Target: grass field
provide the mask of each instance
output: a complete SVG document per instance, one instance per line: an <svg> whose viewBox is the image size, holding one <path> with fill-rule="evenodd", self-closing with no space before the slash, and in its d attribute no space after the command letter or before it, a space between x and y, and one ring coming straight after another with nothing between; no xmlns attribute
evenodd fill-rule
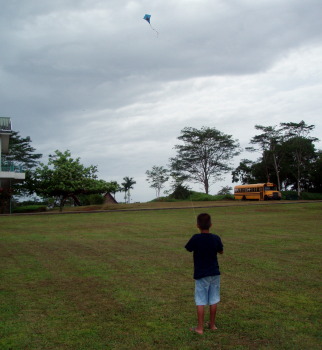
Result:
<svg viewBox="0 0 322 350"><path fill-rule="evenodd" d="M322 203L298 203L285 205L279 204L173 210L112 212L83 214L14 216L0 216L1 292L1 320L0 349L12 350L55 349L165 349L281 349L300 350L321 349L321 257ZM217 314L217 331L206 331L203 336L191 333L188 328L196 324L195 306L193 300L192 255L183 248L190 236L195 232L195 214L207 210L213 217L213 231L221 236L225 247L225 254L219 257L222 274L221 302Z"/></svg>

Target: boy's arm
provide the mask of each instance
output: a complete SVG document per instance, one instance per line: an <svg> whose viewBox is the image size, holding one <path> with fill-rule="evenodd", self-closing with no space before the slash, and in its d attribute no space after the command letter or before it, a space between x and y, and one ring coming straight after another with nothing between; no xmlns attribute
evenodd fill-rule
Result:
<svg viewBox="0 0 322 350"><path fill-rule="evenodd" d="M223 254L224 247L220 238L219 239L220 245L219 245L217 253L218 252L219 254Z"/></svg>
<svg viewBox="0 0 322 350"><path fill-rule="evenodd" d="M192 236L185 246L185 249L190 252L192 252L194 249L193 238Z"/></svg>
<svg viewBox="0 0 322 350"><path fill-rule="evenodd" d="M193 250L193 248L191 246L190 241L185 245L185 249L190 252L194 251Z"/></svg>

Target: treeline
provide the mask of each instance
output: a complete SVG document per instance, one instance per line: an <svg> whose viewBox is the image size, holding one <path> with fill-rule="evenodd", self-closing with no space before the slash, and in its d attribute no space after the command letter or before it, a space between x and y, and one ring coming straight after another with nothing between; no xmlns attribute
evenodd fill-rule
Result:
<svg viewBox="0 0 322 350"><path fill-rule="evenodd" d="M303 191L317 193L322 193L322 152L314 147L318 139L309 135L315 127L302 121L299 123L282 123L278 126L266 126L256 125L255 129L259 132L250 141L250 147L245 148L250 152L256 152L260 155L257 160L242 159L238 167L234 169L231 165L232 158L240 154L241 150L238 140L213 128L204 127L200 129L190 128L184 128L178 138L182 142L174 147L177 151L176 157L170 158L168 168L161 166L154 166L146 172L147 180L156 191L156 195L159 196L167 181L172 178L171 188L174 192L188 188L187 181L202 184L207 195L211 184L222 179L223 175L231 172L232 182L244 184L272 182L276 184L279 190L296 191L299 198Z"/></svg>
<svg viewBox="0 0 322 350"><path fill-rule="evenodd" d="M41 198L41 201L45 202L47 206L59 206L61 210L67 202L76 205L99 204L104 200L102 195L106 193L115 193L119 191L124 191L125 195L124 200L130 202L130 191L136 182L131 177L123 177L124 182L120 185L115 181L108 182L97 178L98 167L93 165L86 167L80 162L80 158L73 158L69 150L63 152L56 150L53 154L49 155L47 164L40 162L42 155L35 150L31 145L31 141L30 137L21 137L18 132L14 131L11 135L9 143L9 153L2 156L1 163L4 168L18 168L26 173L26 178L24 182L16 183L7 191L0 189L0 202L7 202L11 199L13 194L19 197L37 196ZM30 205L27 200L26 204Z"/></svg>
<svg viewBox="0 0 322 350"><path fill-rule="evenodd" d="M278 126L268 126L268 127L257 125L254 127L260 132L249 141L252 146L246 149L251 152L259 152L260 156L255 162L248 159L241 160L240 164L232 173L232 178L233 182L239 182L243 184L250 183L254 183L270 181L276 183L279 189L284 191L291 190L297 191L298 195L304 192L322 193L322 151L315 148L315 144L319 139L310 136L311 131L314 129L314 125L307 125L303 120L299 123L282 123Z"/></svg>
<svg viewBox="0 0 322 350"><path fill-rule="evenodd" d="M300 197L302 191L322 194L322 151L316 149L315 144L318 139L310 135L316 126L300 122L281 123L277 126L254 126L257 133L250 141L250 146L246 148L249 152L258 152L258 160L242 159L236 168L232 168L232 160L242 152L239 141L231 135L225 134L215 128L205 127L199 129L188 127L182 129L178 139L179 143L174 146L176 153L174 157L170 158L167 166L153 166L151 170L146 171L147 180L151 188L155 189L156 197L160 197L161 191L165 188L165 184L171 181L167 193L175 197L189 193L189 183L200 183L204 188L204 192L208 195L212 184L223 179L224 175L231 173L233 182L242 184L268 182L275 182L280 190L287 190L296 191ZM57 150L54 154L49 156L47 164L40 162L41 155L32 147L30 137L22 138L18 132L13 132L10 141L10 154L2 157L2 164L14 163L23 167L26 173L26 182L14 185L13 194L27 196L36 195L49 202L56 202L62 208L67 200L71 199L76 204L84 204L90 195L102 194L108 192L114 194L119 191L124 191L124 202L130 202L130 191L136 182L130 177L123 177L124 182L119 184L115 181L107 182L97 178L97 166L86 167L82 165L79 158L73 159L69 151L62 152ZM228 194L230 188L227 186L222 189L222 195ZM7 195L0 192L0 197Z"/></svg>

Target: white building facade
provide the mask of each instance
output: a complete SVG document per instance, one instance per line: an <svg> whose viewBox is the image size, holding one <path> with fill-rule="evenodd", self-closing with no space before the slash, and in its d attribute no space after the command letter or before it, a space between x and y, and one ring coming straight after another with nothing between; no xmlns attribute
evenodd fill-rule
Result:
<svg viewBox="0 0 322 350"><path fill-rule="evenodd" d="M4 117L0 117L0 182L0 214L6 213L10 213L11 211L12 183L19 181L23 181L25 178L25 174L22 169L20 165L15 165L13 161L6 161L3 156L4 155L9 154L9 143L10 137L12 133L11 122L10 118Z"/></svg>

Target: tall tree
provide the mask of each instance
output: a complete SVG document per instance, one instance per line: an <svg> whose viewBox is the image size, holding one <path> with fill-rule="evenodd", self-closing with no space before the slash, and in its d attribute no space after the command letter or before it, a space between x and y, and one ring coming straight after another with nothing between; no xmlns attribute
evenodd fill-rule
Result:
<svg viewBox="0 0 322 350"><path fill-rule="evenodd" d="M125 177L123 178L124 182L120 185L122 185L125 193L125 197L124 198L126 203L130 203L131 198L130 191L132 188L133 190L133 185L137 183L136 182L132 177Z"/></svg>
<svg viewBox="0 0 322 350"><path fill-rule="evenodd" d="M181 135L177 138L184 143L174 146L177 151L176 157L170 159L171 170L177 173L181 173L190 180L203 185L206 193L208 195L211 183L222 178L221 176L231 170L230 163L231 159L240 153L238 140L234 140L231 135L224 134L215 128L203 127L199 129L187 127L181 130Z"/></svg>
<svg viewBox="0 0 322 350"><path fill-rule="evenodd" d="M30 145L32 141L29 136L25 137L21 137L18 132L12 131L9 141L9 154L2 156L4 162L13 162L18 165L20 165L26 169L30 169L36 166L39 162L39 160L43 155L39 153L35 153L36 149Z"/></svg>
<svg viewBox="0 0 322 350"><path fill-rule="evenodd" d="M97 179L97 166L92 166L86 167L80 163L80 158L72 159L70 151L61 152L56 149L55 154L49 156L48 165L42 163L35 169L30 180L30 191L44 198L54 197L59 199L60 211L63 207L67 198L72 198L77 206L80 204L77 196L81 194L90 194L112 192L114 188L113 185L105 181Z"/></svg>
<svg viewBox="0 0 322 350"><path fill-rule="evenodd" d="M281 123L282 130L285 132L285 140L284 146L287 147L287 152L293 174L296 179L296 185L298 196L300 196L301 190L301 181L303 181L303 176L309 167L311 162L315 157L315 151L314 142L318 141L318 139L314 137L309 136L310 132L316 127L313 125L307 125L303 120L299 123L290 122L288 123Z"/></svg>
<svg viewBox="0 0 322 350"><path fill-rule="evenodd" d="M169 177L169 171L165 168L162 166L153 166L151 170L147 170L146 172L147 178L146 180L150 183L150 187L155 189L156 193L156 197L159 198L160 196L161 189L164 188L164 184L168 181Z"/></svg>
<svg viewBox="0 0 322 350"><path fill-rule="evenodd" d="M257 182L253 174L253 168L256 163L253 161L246 159L242 159L238 167L232 171L232 182L239 182L242 184L248 184L255 183Z"/></svg>
<svg viewBox="0 0 322 350"><path fill-rule="evenodd" d="M277 181L277 185L279 190L281 189L281 185L279 173L281 164L283 158L283 154L281 145L283 140L282 130L277 128L276 126L267 126L255 125L255 129L262 131L262 133L253 137L251 140L251 144L257 144L262 152L262 159L265 166L266 174L266 181L271 180L270 165L273 164L274 171ZM251 151L255 151L253 147L246 148Z"/></svg>
<svg viewBox="0 0 322 350"><path fill-rule="evenodd" d="M29 136L25 137L21 137L17 131L12 131L9 140L9 154L3 154L1 161L4 166L12 166L20 168L25 174L26 181L13 183L10 192L10 197L13 195L28 195L29 188L28 187L29 180L31 176L32 170L39 162L39 161L42 156L40 153L36 153L36 149L31 145L32 140Z"/></svg>
<svg viewBox="0 0 322 350"><path fill-rule="evenodd" d="M310 172L308 180L309 184L309 188L312 192L321 193L322 193L322 150L319 150L316 154L316 158L312 164L311 165Z"/></svg>
<svg viewBox="0 0 322 350"><path fill-rule="evenodd" d="M261 182L265 182L268 180L278 183L279 189L291 187L297 190L300 197L301 189L313 187L310 179L318 156L315 150L314 143L319 139L309 136L310 132L314 129L314 125L307 125L303 120L299 123L280 123L279 128L275 126L263 126L257 125L254 127L262 132L251 139L251 143L258 146L258 148L250 147L246 149L261 152L261 157L258 161L254 162L243 160L237 168L233 172L233 182L240 181L244 183Z"/></svg>
<svg viewBox="0 0 322 350"><path fill-rule="evenodd" d="M118 183L117 181L113 181L109 183L113 186L113 190L111 192L115 198L116 192L121 192L123 189Z"/></svg>

